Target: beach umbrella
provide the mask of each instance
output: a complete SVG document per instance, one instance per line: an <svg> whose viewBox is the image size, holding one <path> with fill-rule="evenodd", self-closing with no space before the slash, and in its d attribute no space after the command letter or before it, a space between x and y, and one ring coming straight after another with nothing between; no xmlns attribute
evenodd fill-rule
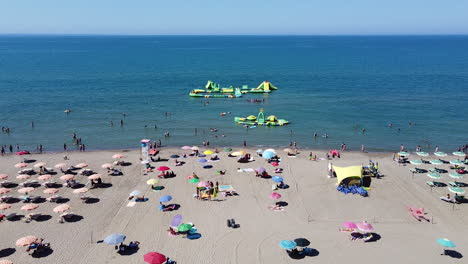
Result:
<svg viewBox="0 0 468 264"><path fill-rule="evenodd" d="M44 162L38 162L40 163L36 163L34 166L34 168L36 168L45 167L46 165L46 163Z"/></svg>
<svg viewBox="0 0 468 264"><path fill-rule="evenodd" d="M262 167L260 167L254 170L257 171L255 172L262 173L266 171L266 169Z"/></svg>
<svg viewBox="0 0 468 264"><path fill-rule="evenodd" d="M448 248L452 248L456 247L455 243L452 241L446 238L442 238L437 240L436 240L438 244L442 245L443 246Z"/></svg>
<svg viewBox="0 0 468 264"><path fill-rule="evenodd" d="M106 164L102 164L101 167L102 168L106 169L110 169L114 166L113 165L109 163L104 163Z"/></svg>
<svg viewBox="0 0 468 264"><path fill-rule="evenodd" d="M0 203L0 210L4 210L12 208L11 207L11 205L9 204Z"/></svg>
<svg viewBox="0 0 468 264"><path fill-rule="evenodd" d="M71 207L67 204L63 204L56 206L53 210L53 212L58 213L62 213L69 210L70 208Z"/></svg>
<svg viewBox="0 0 468 264"><path fill-rule="evenodd" d="M77 168L83 168L88 167L88 164L84 163L80 163L75 166Z"/></svg>
<svg viewBox="0 0 468 264"><path fill-rule="evenodd" d="M306 247L310 245L310 241L304 238L298 238L293 241L295 242L297 246L302 247Z"/></svg>
<svg viewBox="0 0 468 264"><path fill-rule="evenodd" d="M23 237L17 240L15 244L17 245L15 246L28 246L37 240L38 240L38 238L34 236L25 236L27 237Z"/></svg>
<svg viewBox="0 0 468 264"><path fill-rule="evenodd" d="M142 165L148 164L151 162L148 160L144 160L140 162Z"/></svg>
<svg viewBox="0 0 468 264"><path fill-rule="evenodd" d="M279 166L279 163L277 162L272 162L270 163L271 165L277 167L275 166Z"/></svg>
<svg viewBox="0 0 468 264"><path fill-rule="evenodd" d="M296 242L289 240L284 240L280 242L280 247L284 249L289 250L296 248L297 245Z"/></svg>
<svg viewBox="0 0 468 264"><path fill-rule="evenodd" d="M280 199L282 197L281 194L274 192L270 194L270 198L273 199Z"/></svg>
<svg viewBox="0 0 468 264"><path fill-rule="evenodd" d="M191 150L191 147L189 146L184 146L180 148L183 150Z"/></svg>
<svg viewBox="0 0 468 264"><path fill-rule="evenodd" d="M262 157L266 159L270 159L276 155L274 152L268 151L264 151L262 155Z"/></svg>
<svg viewBox="0 0 468 264"><path fill-rule="evenodd" d="M71 174L67 174L60 177L60 179L64 181L71 180L75 178L75 175Z"/></svg>
<svg viewBox="0 0 468 264"><path fill-rule="evenodd" d="M406 157L404 156L408 156L411 154L405 151L401 151L397 153L399 154L397 155L401 156Z"/></svg>
<svg viewBox="0 0 468 264"><path fill-rule="evenodd" d="M6 179L10 176L8 174L0 174L0 179Z"/></svg>
<svg viewBox="0 0 468 264"><path fill-rule="evenodd" d="M199 182L197 186L200 187L209 187L211 184L207 181L202 181L200 182Z"/></svg>
<svg viewBox="0 0 468 264"><path fill-rule="evenodd" d="M276 154L276 150L269 148L271 149L267 149L264 151L272 152Z"/></svg>
<svg viewBox="0 0 468 264"><path fill-rule="evenodd" d="M25 211L29 211L37 209L40 206L36 204L28 204L23 206L19 209Z"/></svg>
<svg viewBox="0 0 468 264"><path fill-rule="evenodd" d="M96 180L102 177L102 175L100 174L94 174L90 176L87 178L90 180Z"/></svg>
<svg viewBox="0 0 468 264"><path fill-rule="evenodd" d="M168 202L172 200L172 197L168 195L166 195L159 198L160 202Z"/></svg>
<svg viewBox="0 0 468 264"><path fill-rule="evenodd" d="M4 259L2 259L1 261L0 259L0 264L14 264L12 261Z"/></svg>
<svg viewBox="0 0 468 264"><path fill-rule="evenodd" d="M449 176L456 179L460 179L464 177L463 176L465 175L461 174L455 172L451 172L450 174L449 172Z"/></svg>
<svg viewBox="0 0 468 264"><path fill-rule="evenodd" d="M149 264L161 264L165 262L167 257L162 254L157 252L150 252L144 255L144 261Z"/></svg>
<svg viewBox="0 0 468 264"><path fill-rule="evenodd" d="M462 161L458 160L454 160L450 161L450 164L455 165L463 165L464 163Z"/></svg>
<svg viewBox="0 0 468 264"><path fill-rule="evenodd" d="M423 161L421 160L410 160L410 163L414 165L422 165L423 163Z"/></svg>
<svg viewBox="0 0 468 264"><path fill-rule="evenodd" d="M202 159L197 160L201 163L206 163L207 161L207 160L202 158Z"/></svg>
<svg viewBox="0 0 468 264"><path fill-rule="evenodd" d="M362 223L357 223L356 225L359 230L363 232L372 232L374 229L372 225L366 222L360 222Z"/></svg>
<svg viewBox="0 0 468 264"><path fill-rule="evenodd" d="M232 150L232 148L224 148L223 151L226 152L231 152Z"/></svg>
<svg viewBox="0 0 468 264"><path fill-rule="evenodd" d="M187 224L182 224L178 226L178 232L185 232L189 231L192 227L192 226L193 225L189 224L185 223Z"/></svg>
<svg viewBox="0 0 468 264"><path fill-rule="evenodd" d="M46 174L44 175L42 175L38 177L38 180L45 181L46 181L52 178L52 175Z"/></svg>
<svg viewBox="0 0 468 264"><path fill-rule="evenodd" d="M195 178L191 178L190 180L189 178L189 183L198 183L201 181L199 179Z"/></svg>
<svg viewBox="0 0 468 264"><path fill-rule="evenodd" d="M205 150L203 153L207 155L210 155L214 153L213 151L209 150Z"/></svg>
<svg viewBox="0 0 468 264"><path fill-rule="evenodd" d="M433 154L440 157L444 157L448 155L444 152L442 152L438 151L440 152L436 152Z"/></svg>
<svg viewBox="0 0 468 264"><path fill-rule="evenodd" d="M84 187L82 188L81 188L73 190L73 193L78 194L80 194L88 192L89 190L89 189Z"/></svg>
<svg viewBox="0 0 468 264"><path fill-rule="evenodd" d="M114 159L119 159L124 158L126 157L122 154L118 153L115 154L111 157Z"/></svg>
<svg viewBox="0 0 468 264"><path fill-rule="evenodd" d="M420 156L426 157L429 156L429 153L425 152L416 152L417 155Z"/></svg>
<svg viewBox="0 0 468 264"><path fill-rule="evenodd" d="M182 218L182 216L181 215L178 215L174 216L171 222L171 226L173 227L177 227L181 224Z"/></svg>
<svg viewBox="0 0 468 264"><path fill-rule="evenodd" d="M108 244L115 245L122 243L126 238L126 236L125 235L116 233L117 234L112 234L108 236L104 239L104 243Z"/></svg>
<svg viewBox="0 0 468 264"><path fill-rule="evenodd" d="M165 171L170 170L170 168L166 166L161 166L156 169L159 171Z"/></svg>
<svg viewBox="0 0 468 264"><path fill-rule="evenodd" d="M172 155L171 154L170 158L173 158L176 159L181 157L178 155L174 155L176 154Z"/></svg>
<svg viewBox="0 0 468 264"><path fill-rule="evenodd" d="M58 192L60 190L56 188L48 188L49 189L45 189L43 192L43 193L48 194L54 194Z"/></svg>
<svg viewBox="0 0 468 264"><path fill-rule="evenodd" d="M244 151L235 151L237 152L233 152L232 151L231 156L242 156L246 154L246 152Z"/></svg>
<svg viewBox="0 0 468 264"><path fill-rule="evenodd" d="M10 192L11 190L7 188L0 188L0 194L5 194Z"/></svg>
<svg viewBox="0 0 468 264"><path fill-rule="evenodd" d="M262 149L258 149L257 148L256 153L263 153L264 150Z"/></svg>
<svg viewBox="0 0 468 264"><path fill-rule="evenodd" d="M29 193L35 190L33 187L25 187L20 189L19 188L18 193L22 193L24 194Z"/></svg>
<svg viewBox="0 0 468 264"><path fill-rule="evenodd" d="M286 152L290 153L294 151L290 148L286 148L282 150L285 152Z"/></svg>
<svg viewBox="0 0 468 264"><path fill-rule="evenodd" d="M431 160L430 163L436 165L441 165L444 163L440 160Z"/></svg>
<svg viewBox="0 0 468 264"><path fill-rule="evenodd" d="M461 195L463 195L465 192L462 188L458 187L454 187L450 186L449 188L448 186L449 191L456 194Z"/></svg>
<svg viewBox="0 0 468 264"><path fill-rule="evenodd" d="M28 166L28 164L24 163L18 163L14 165L14 167L19 168L24 168Z"/></svg>
<svg viewBox="0 0 468 264"><path fill-rule="evenodd" d="M194 146L190 148L192 149L190 150L198 150L200 149L196 146Z"/></svg>
<svg viewBox="0 0 468 264"><path fill-rule="evenodd" d="M129 195L130 196L136 196L141 195L142 192L138 190L136 190L132 191Z"/></svg>
<svg viewBox="0 0 468 264"><path fill-rule="evenodd" d="M21 174L16 177L18 179L28 179L32 176L25 174Z"/></svg>
<svg viewBox="0 0 468 264"><path fill-rule="evenodd" d="M456 156L463 157L467 155L463 152L459 151L451 153Z"/></svg>
<svg viewBox="0 0 468 264"><path fill-rule="evenodd" d="M64 163L59 163L54 166L54 167L58 169L68 167L68 164Z"/></svg>
<svg viewBox="0 0 468 264"><path fill-rule="evenodd" d="M159 183L160 182L156 179L150 179L146 181L147 185L154 185Z"/></svg>
<svg viewBox="0 0 468 264"><path fill-rule="evenodd" d="M430 172L432 173L428 173L427 176L433 179L439 179L441 178L440 174L435 172Z"/></svg>
<svg viewBox="0 0 468 264"><path fill-rule="evenodd" d="M272 179L273 181L279 183L284 181L283 177L279 176L273 176Z"/></svg>

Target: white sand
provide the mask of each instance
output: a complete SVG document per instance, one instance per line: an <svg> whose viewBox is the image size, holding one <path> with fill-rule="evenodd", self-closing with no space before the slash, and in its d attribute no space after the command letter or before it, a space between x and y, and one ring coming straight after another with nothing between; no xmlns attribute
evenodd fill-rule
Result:
<svg viewBox="0 0 468 264"><path fill-rule="evenodd" d="M252 173L239 173L236 168L251 168L264 167L273 175L273 167L257 156L255 162L244 164L237 163L235 158L228 158L226 153L219 154L221 161L210 163L215 168L203 169L197 158L188 157L184 166L174 167L174 161L152 163L156 167L166 165L173 169L178 177L159 181L166 189L157 192L150 190L145 180L155 178L156 172L143 176L138 151L124 152L133 165L123 168L124 176L104 177L104 182L112 183L112 187L104 189L92 189L89 194L100 199L98 203L84 204L67 188L61 188L59 194L71 199L70 204L73 212L84 217L80 222L57 224L57 215L51 211L57 204L43 202L36 211L54 216L49 221L28 223L3 221L0 225L0 249L15 248L17 252L5 258L18 263L143 263L143 254L152 251L160 252L181 263L408 263L463 263L465 258L459 259L440 255L443 248L436 243L436 239L446 237L458 244L456 250L463 255L468 254L467 209L466 204L456 205L454 211L451 204L440 201L438 197L447 194L447 187L432 190L424 183L430 179L423 174L413 176L408 172L412 165L401 166L391 161L391 154L373 154L347 153L332 162L339 166L366 164L369 159L379 162L381 172L385 175L382 179L372 179L370 197L364 198L357 195L345 195L335 190L336 179L326 179L327 161L307 161L308 150L296 158L289 158L281 151L283 176L290 189L278 190L288 204L283 212L270 211L267 207L275 202L269 198L273 181L255 177ZM195 172L204 180L217 181L221 184L232 184L240 196L218 198L223 201L200 201L192 198L196 185L188 183L187 176ZM337 231L343 221L362 221L372 222L381 239L376 242L349 241L348 234ZM39 236L50 242L54 252L45 258L34 259L25 252L25 248L15 247L15 240L26 235ZM280 240L304 237L311 241L310 247L318 251L318 255L298 260L291 259L279 246ZM122 233L128 236L126 242L137 240L141 242L139 252L129 256L118 255L112 246L95 242L112 233ZM180 236L170 237L166 231L173 216L179 214L183 215L185 221L194 223L203 237L196 240L189 240ZM111 157L115 150L83 153L69 153L70 164L86 162L96 171L105 174L101 164L113 161ZM18 170L12 166L22 159L17 156L0 157L0 173L8 173L12 181L21 182L15 178ZM435 223L419 223L408 213L406 206L424 207ZM173 202L181 205L179 210L165 213L158 211L159 197L163 195L173 195ZM142 190L150 200L127 208L127 195L134 189ZM30 159L47 162L49 168L62 161L63 154L30 155ZM185 152L178 149L163 149L162 158ZM225 221L229 218L234 218L241 228L236 229L228 228ZM14 212L24 214L19 208L24 204L16 203L5 214ZM217 170L228 170L225 176L215 175ZM442 182L452 181L447 174L443 174ZM45 196L42 187L33 194ZM85 176L78 176L79 181L85 183ZM9 194L19 196L16 189ZM318 156L325 156L321 151Z"/></svg>

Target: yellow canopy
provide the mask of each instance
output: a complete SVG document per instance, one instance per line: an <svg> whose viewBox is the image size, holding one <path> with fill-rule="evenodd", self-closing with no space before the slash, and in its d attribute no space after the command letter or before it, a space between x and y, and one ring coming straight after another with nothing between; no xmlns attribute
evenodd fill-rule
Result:
<svg viewBox="0 0 468 264"><path fill-rule="evenodd" d="M357 178L362 179L362 166L353 166L343 167L333 166L333 170L335 171L337 178L337 182L338 184L342 183L342 181L348 178Z"/></svg>

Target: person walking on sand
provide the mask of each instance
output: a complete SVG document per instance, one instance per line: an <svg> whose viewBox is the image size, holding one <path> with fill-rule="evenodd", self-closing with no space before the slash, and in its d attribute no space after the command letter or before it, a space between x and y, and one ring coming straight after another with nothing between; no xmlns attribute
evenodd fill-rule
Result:
<svg viewBox="0 0 468 264"><path fill-rule="evenodd" d="M405 147L402 143L401 145L400 147L400 151L403 151L401 152L405 151Z"/></svg>
<svg viewBox="0 0 468 264"><path fill-rule="evenodd" d="M437 146L436 145L434 153L435 152L439 152L439 147Z"/></svg>
<svg viewBox="0 0 468 264"><path fill-rule="evenodd" d="M363 143L361 146L361 152L365 152L365 147Z"/></svg>

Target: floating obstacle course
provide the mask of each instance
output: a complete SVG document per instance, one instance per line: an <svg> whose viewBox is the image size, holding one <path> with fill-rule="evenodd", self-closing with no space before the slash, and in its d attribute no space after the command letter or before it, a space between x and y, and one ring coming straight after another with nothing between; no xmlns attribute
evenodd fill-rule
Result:
<svg viewBox="0 0 468 264"><path fill-rule="evenodd" d="M288 121L284 119L280 119L273 115L269 115L266 119L262 108L260 111L257 116L251 115L247 117L243 118L244 117L236 117L235 116L234 121L239 124L249 126L283 126L289 124L289 121Z"/></svg>

